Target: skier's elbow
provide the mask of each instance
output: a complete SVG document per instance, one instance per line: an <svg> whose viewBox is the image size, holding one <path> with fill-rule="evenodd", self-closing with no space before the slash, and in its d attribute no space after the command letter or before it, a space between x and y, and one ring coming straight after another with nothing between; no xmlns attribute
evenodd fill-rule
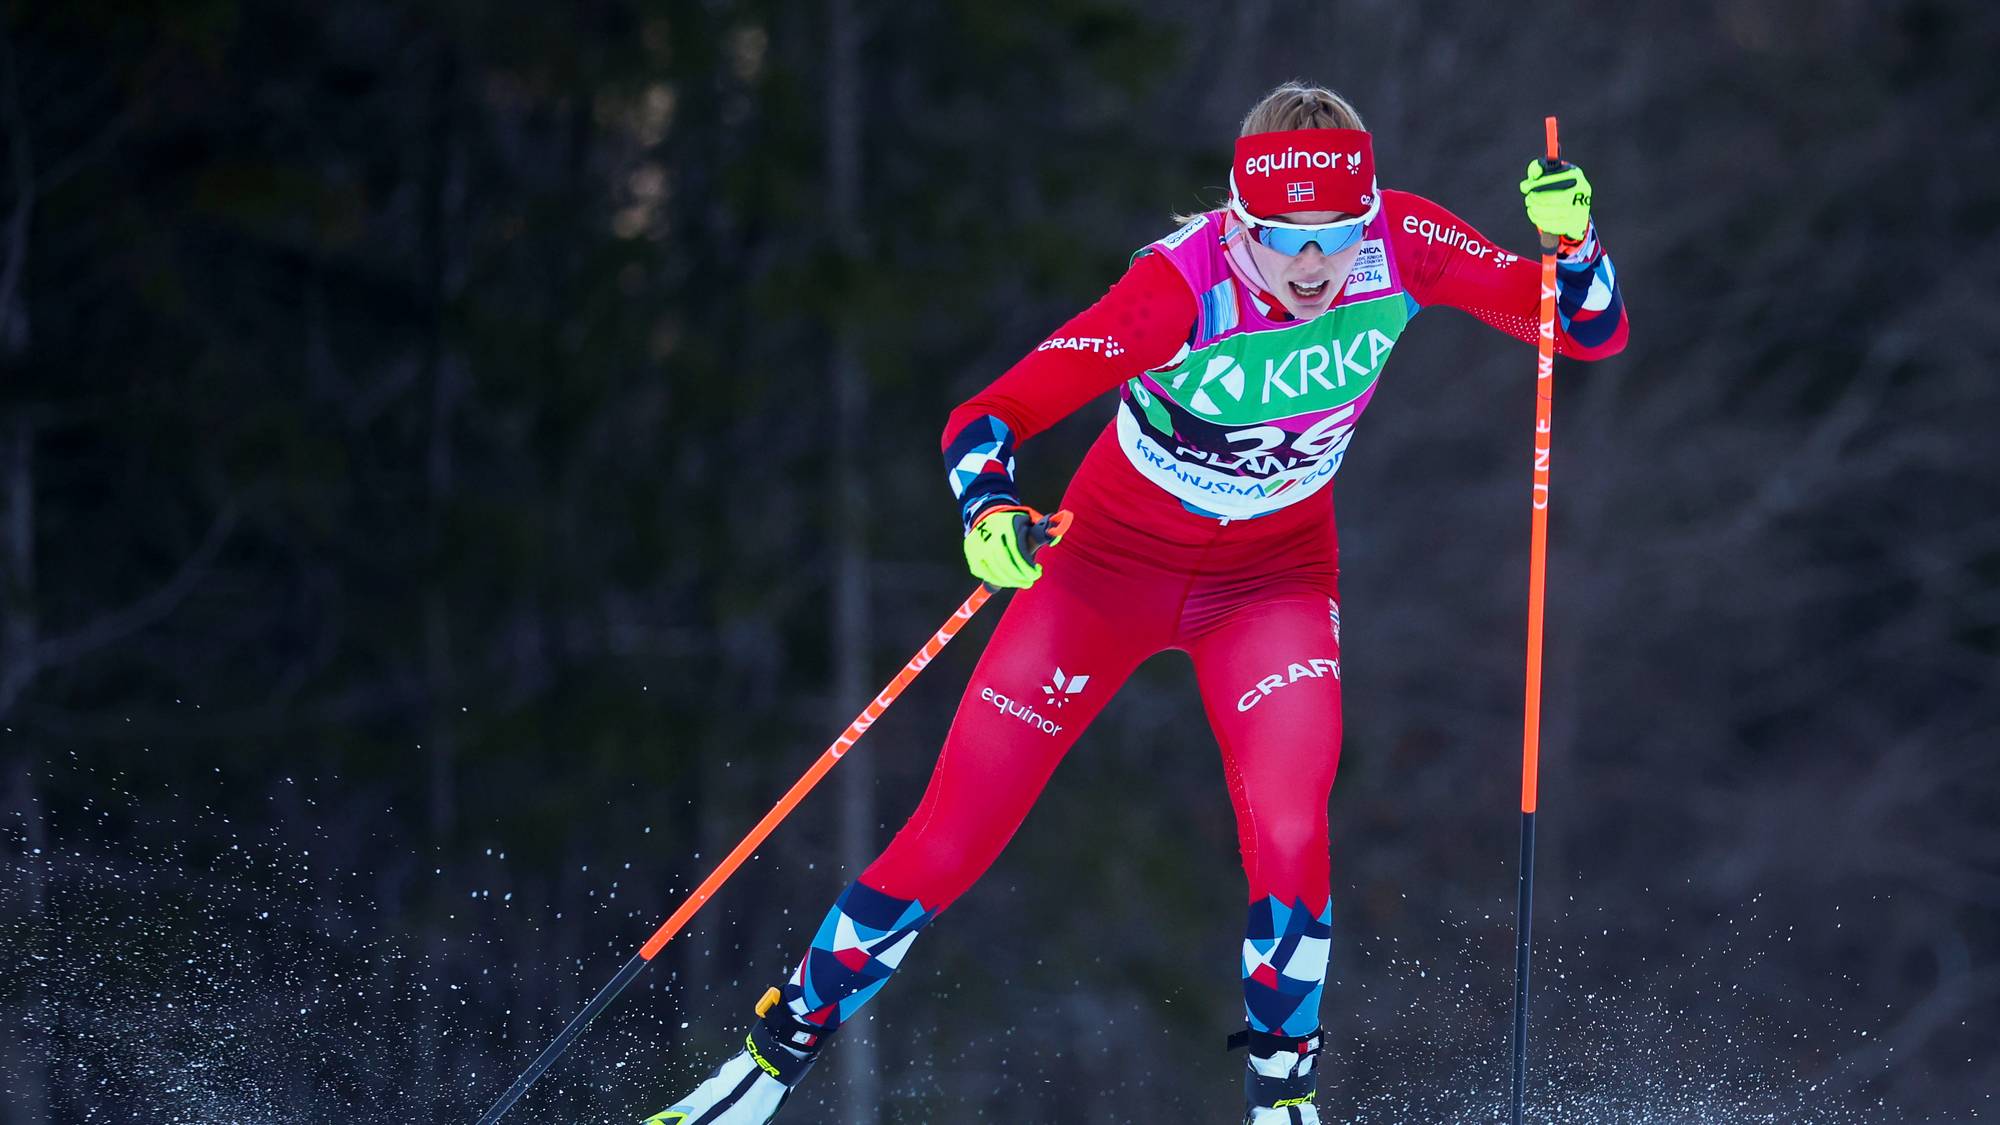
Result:
<svg viewBox="0 0 2000 1125"><path fill-rule="evenodd" d="M1564 333L1562 354L1567 358L1585 361L1597 361L1617 355L1625 349L1629 335L1628 321L1620 314L1609 333L1587 331L1583 325L1574 323Z"/></svg>

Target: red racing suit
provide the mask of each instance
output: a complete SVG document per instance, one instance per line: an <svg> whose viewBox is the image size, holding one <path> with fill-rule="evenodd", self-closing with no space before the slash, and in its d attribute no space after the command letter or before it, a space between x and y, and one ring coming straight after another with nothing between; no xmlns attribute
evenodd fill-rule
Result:
<svg viewBox="0 0 2000 1125"><path fill-rule="evenodd" d="M785 993L794 1015L819 1027L837 1027L886 980L917 930L974 883L1011 838L1062 758L1140 662L1167 648L1190 655L1235 807L1250 910L1242 967L1247 1015L1254 1030L1298 1036L1316 1028L1331 925L1327 808L1341 737L1338 566L1330 480L1396 336L1414 313L1435 304L1462 309L1526 342L1537 336L1539 264L1503 251L1444 209L1414 194L1390 191L1339 300L1317 320L1336 326L1351 313L1346 333L1292 320L1232 249L1245 235L1221 211L1207 214L1142 251L1109 292L951 415L944 436L945 462L967 526L988 506L1014 503L1013 447L1109 390L1124 387L1117 415L1091 448L1061 501L1075 520L1061 545L1042 554L1043 578L1014 596L973 674L918 809L834 909ZM1559 268L1560 352L1586 360L1618 352L1627 336L1622 296L1593 230Z"/></svg>

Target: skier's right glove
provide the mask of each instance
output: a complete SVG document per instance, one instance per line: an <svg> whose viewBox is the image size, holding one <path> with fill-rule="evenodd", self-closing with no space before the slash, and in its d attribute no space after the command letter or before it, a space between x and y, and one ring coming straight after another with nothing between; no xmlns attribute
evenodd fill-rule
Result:
<svg viewBox="0 0 2000 1125"><path fill-rule="evenodd" d="M996 505L981 513L965 537L963 550L972 575L993 588L1028 588L1043 575L1043 567L1031 561L1035 550L1031 529L1044 518L1041 514L1025 506ZM1060 540L1060 534L1053 534L1047 542L1051 545Z"/></svg>

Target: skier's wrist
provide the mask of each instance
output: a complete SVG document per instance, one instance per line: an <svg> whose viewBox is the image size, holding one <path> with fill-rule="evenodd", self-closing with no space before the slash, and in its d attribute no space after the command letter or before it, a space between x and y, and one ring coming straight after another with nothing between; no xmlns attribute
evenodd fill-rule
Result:
<svg viewBox="0 0 2000 1125"><path fill-rule="evenodd" d="M1559 269L1580 273L1592 269L1603 254L1592 219L1586 226L1581 238L1559 237L1557 249L1558 254L1557 263Z"/></svg>
<svg viewBox="0 0 2000 1125"><path fill-rule="evenodd" d="M961 519L964 532L969 533L974 525L989 512L1005 508L1019 508L1027 510L1020 500L1011 492L997 489L966 498L961 507Z"/></svg>

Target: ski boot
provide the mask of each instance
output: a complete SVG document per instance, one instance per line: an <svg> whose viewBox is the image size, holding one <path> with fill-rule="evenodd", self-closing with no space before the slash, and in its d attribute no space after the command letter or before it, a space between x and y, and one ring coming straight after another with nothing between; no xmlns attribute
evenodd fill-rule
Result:
<svg viewBox="0 0 2000 1125"><path fill-rule="evenodd" d="M1316 1065L1322 1042L1322 1032L1317 1029L1300 1038L1246 1029L1229 1037L1229 1048L1249 1047L1245 1077L1246 1114L1242 1125L1320 1125L1321 1120L1314 1102L1316 1094Z"/></svg>
<svg viewBox="0 0 2000 1125"><path fill-rule="evenodd" d="M778 988L770 988L756 1006L758 1021L751 1026L742 1051L725 1061L704 1083L671 1107L645 1120L641 1125L765 1125L772 1120L802 1077L812 1066L829 1033L796 1020L782 1004Z"/></svg>

